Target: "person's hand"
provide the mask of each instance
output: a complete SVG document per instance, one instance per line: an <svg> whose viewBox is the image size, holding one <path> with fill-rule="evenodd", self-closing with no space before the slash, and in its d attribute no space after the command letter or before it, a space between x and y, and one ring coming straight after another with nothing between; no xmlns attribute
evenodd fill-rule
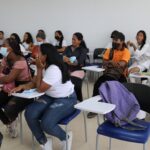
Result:
<svg viewBox="0 0 150 150"><path fill-rule="evenodd" d="M67 63L71 61L70 60L67 56L63 56L63 61Z"/></svg>
<svg viewBox="0 0 150 150"><path fill-rule="evenodd" d="M44 69L45 68L45 64L43 64L39 58L40 57L36 57L35 62L38 70L39 69Z"/></svg>
<svg viewBox="0 0 150 150"><path fill-rule="evenodd" d="M133 67L135 68L131 68L128 72L130 74L131 73L135 73L140 72L140 68L138 67Z"/></svg>
<svg viewBox="0 0 150 150"><path fill-rule="evenodd" d="M20 92L21 91L25 90L25 89L24 85L21 85L13 89L9 92L9 95L12 95L12 93Z"/></svg>
<svg viewBox="0 0 150 150"><path fill-rule="evenodd" d="M128 41L127 40L127 44L126 42L127 46L130 46L130 43L132 42Z"/></svg>

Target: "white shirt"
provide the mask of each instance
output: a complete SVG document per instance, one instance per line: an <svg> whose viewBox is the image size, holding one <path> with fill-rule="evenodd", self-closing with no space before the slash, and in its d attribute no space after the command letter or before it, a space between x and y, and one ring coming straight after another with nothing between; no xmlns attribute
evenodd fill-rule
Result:
<svg viewBox="0 0 150 150"><path fill-rule="evenodd" d="M150 60L148 60L143 63L137 66L139 67L141 72L147 69L149 73L150 69Z"/></svg>
<svg viewBox="0 0 150 150"><path fill-rule="evenodd" d="M46 95L56 98L66 97L70 95L74 92L74 86L70 80L65 83L62 83L62 75L61 71L58 66L54 65L50 65L46 70L43 75L43 81L49 85L51 86L46 92L45 91Z"/></svg>
<svg viewBox="0 0 150 150"><path fill-rule="evenodd" d="M29 51L26 50L22 44L18 44L20 45L21 52L22 52L24 56L28 55Z"/></svg>
<svg viewBox="0 0 150 150"><path fill-rule="evenodd" d="M67 47L67 43L64 39L62 42L62 47ZM55 40L53 44L55 46L59 46L59 41Z"/></svg>
<svg viewBox="0 0 150 150"><path fill-rule="evenodd" d="M132 65L131 64L130 68L135 67L144 63L150 59L150 45L149 44L145 44L141 50L137 49L135 49L137 50L133 52L134 56L134 61Z"/></svg>

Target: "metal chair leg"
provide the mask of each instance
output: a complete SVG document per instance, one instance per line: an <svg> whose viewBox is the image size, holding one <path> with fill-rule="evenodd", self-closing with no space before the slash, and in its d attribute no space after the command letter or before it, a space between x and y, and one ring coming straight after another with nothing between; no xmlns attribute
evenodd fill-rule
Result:
<svg viewBox="0 0 150 150"><path fill-rule="evenodd" d="M20 143L23 144L23 133L22 120L22 112L20 112L20 119L19 117L20 121Z"/></svg>
<svg viewBox="0 0 150 150"><path fill-rule="evenodd" d="M84 127L85 137L85 142L87 142L87 125L86 118L86 114L83 110L84 123Z"/></svg>
<svg viewBox="0 0 150 150"><path fill-rule="evenodd" d="M66 150L68 150L68 129L66 124L65 128L66 134Z"/></svg>
<svg viewBox="0 0 150 150"><path fill-rule="evenodd" d="M96 150L99 150L99 134L97 134L96 137Z"/></svg>
<svg viewBox="0 0 150 150"><path fill-rule="evenodd" d="M146 146L147 145L143 144L143 150L146 150Z"/></svg>
<svg viewBox="0 0 150 150"><path fill-rule="evenodd" d="M109 138L109 150L111 150L111 138Z"/></svg>
<svg viewBox="0 0 150 150"><path fill-rule="evenodd" d="M35 150L35 146L33 145L35 145L34 140L35 142L34 137L34 135L32 133L32 150Z"/></svg>

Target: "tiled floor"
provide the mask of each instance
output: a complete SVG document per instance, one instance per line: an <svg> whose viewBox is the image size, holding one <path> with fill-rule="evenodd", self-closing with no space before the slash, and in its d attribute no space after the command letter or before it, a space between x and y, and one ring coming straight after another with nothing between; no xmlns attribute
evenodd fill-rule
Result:
<svg viewBox="0 0 150 150"><path fill-rule="evenodd" d="M83 117L81 113L78 117L73 120L70 124L69 129L73 131L73 141L72 150L95 150L96 140L96 134L97 122L96 118L91 119L87 119L88 138L88 142L86 143L84 140L84 130ZM32 146L31 139L31 132L30 132L24 119L23 120L23 133L24 143L22 144L20 144L19 135L17 138L13 139L8 136L6 132L6 129L4 125L0 124L0 131L2 131L4 138L3 143L1 149L4 150L31 150ZM142 145L140 144L131 143L117 140L112 139L112 150L142 150ZM100 140L100 146L101 150L108 150L108 138L106 137L102 137L101 135ZM60 150L59 141L58 139L54 138L53 139L53 149L56 150ZM86 90L86 84L83 85L83 89L84 97L86 98L87 91ZM150 150L150 142L148 142L146 146L147 146L147 150ZM40 147L38 143L36 143L36 150L40 150ZM90 84L90 96L92 92L92 84ZM19 128L19 123L18 125L18 130Z"/></svg>

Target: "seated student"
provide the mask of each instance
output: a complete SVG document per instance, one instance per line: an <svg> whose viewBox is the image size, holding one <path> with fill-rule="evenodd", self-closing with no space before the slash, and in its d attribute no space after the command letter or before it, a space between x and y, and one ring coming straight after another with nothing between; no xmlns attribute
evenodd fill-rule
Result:
<svg viewBox="0 0 150 150"><path fill-rule="evenodd" d="M4 56L3 60L1 64L0 84L3 84L3 86L0 92L0 119L4 124L8 125L8 131L11 137L16 137L17 135L16 126L16 121L14 121L17 117L19 112L21 112L26 106L32 102L32 100L21 99L14 97L8 95L11 89L8 88L14 88L14 86L15 86L29 82L31 80L30 73L27 63L25 59L22 55L19 44L18 45L17 41L11 38L9 38L4 41L4 47L1 47L0 53Z"/></svg>
<svg viewBox="0 0 150 150"><path fill-rule="evenodd" d="M126 47L125 40L125 36L120 32L115 36L117 37L113 38L112 45L112 49L107 49L104 54L103 57L103 66L105 69L105 71L103 75L95 82L93 92L93 96L99 95L99 90L98 90L101 84L106 81L116 80L120 82L126 82L126 78L127 70L128 63L130 59L130 53L128 49ZM88 113L88 118L91 118L95 116L97 114L89 112L91 113Z"/></svg>
<svg viewBox="0 0 150 150"><path fill-rule="evenodd" d="M26 32L25 33L23 39L22 44L27 51L31 50L30 49L31 46L32 48L33 42L33 38L31 34L32 33Z"/></svg>
<svg viewBox="0 0 150 150"><path fill-rule="evenodd" d="M36 39L37 43L34 44L37 45L39 46L44 43L48 43L46 41L46 35L43 33L39 33L36 35Z"/></svg>
<svg viewBox="0 0 150 150"><path fill-rule="evenodd" d="M52 150L52 143L51 139L47 140L45 133L56 137L60 139L62 144L62 150L66 150L66 134L64 130L58 125L59 121L64 118L70 114L74 111L74 104L75 106L77 100L76 95L74 91L74 86L71 82L70 80L70 76L68 70L66 66L60 58L60 56L55 47L50 44L46 43L40 46L39 56L38 54L36 60L37 71L37 75L35 79L30 83L25 85L21 85L17 88L11 91L14 92L24 90L32 88L36 88L38 92L45 92L45 95L40 97L39 99L27 107L25 114L26 119L27 123L33 134L34 135L41 146L43 150ZM71 144L72 136L71 131L68 136L68 143L69 149L67 150L71 150Z"/></svg>
<svg viewBox="0 0 150 150"><path fill-rule="evenodd" d="M140 64L144 62L149 59L150 59L150 46L147 42L146 44L146 35L145 31L140 30L140 32L139 30L136 36L136 43L134 43L130 41L127 42L127 46L130 47L134 48L133 49L133 53L132 51L133 58L134 57L132 62L134 63L132 64L131 64L130 68L131 68Z"/></svg>
<svg viewBox="0 0 150 150"><path fill-rule="evenodd" d="M3 44L5 39L4 36L4 32L2 31L0 31L0 48Z"/></svg>
<svg viewBox="0 0 150 150"><path fill-rule="evenodd" d="M57 50L59 53L63 53L65 50L67 46L67 44L65 40L64 39L63 33L59 30L58 30L56 31L55 32L55 40L53 44L57 49Z"/></svg>
<svg viewBox="0 0 150 150"><path fill-rule="evenodd" d="M20 46L21 51L24 56L28 55L28 51L26 51L26 50L22 44L19 36L17 33L12 33L10 36L10 38L12 38L16 40Z"/></svg>
<svg viewBox="0 0 150 150"><path fill-rule="evenodd" d="M0 47L3 45L5 37L4 39L4 32L2 31L0 31ZM0 59L4 58L3 57L0 53Z"/></svg>
<svg viewBox="0 0 150 150"><path fill-rule="evenodd" d="M83 39L83 35L81 33L77 32L78 33L74 33L72 39L72 45L67 47L63 55L63 59L64 61L68 66L69 70L71 74L71 79L75 86L75 90L77 95L78 100L81 101L83 100L82 95L81 87L82 85L82 80L84 76L84 71L81 71L81 69L85 64L86 57L88 49L87 48L85 43Z"/></svg>

